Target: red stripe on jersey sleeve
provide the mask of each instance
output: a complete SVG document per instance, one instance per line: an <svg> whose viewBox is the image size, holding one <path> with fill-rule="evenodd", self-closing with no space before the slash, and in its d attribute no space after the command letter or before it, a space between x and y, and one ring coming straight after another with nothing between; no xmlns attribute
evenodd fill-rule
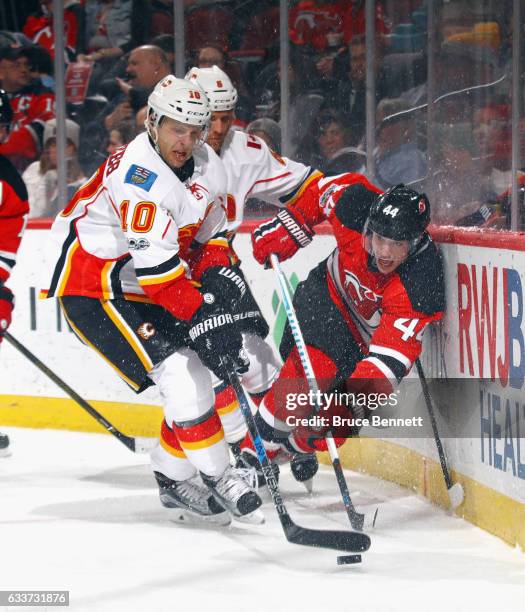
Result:
<svg viewBox="0 0 525 612"><path fill-rule="evenodd" d="M184 276L181 276L169 283L152 285L144 285L142 288L146 295L157 304L163 307L171 313L175 318L186 321L190 320L201 305L203 301L202 295L193 285L191 281Z"/></svg>
<svg viewBox="0 0 525 612"><path fill-rule="evenodd" d="M228 266L232 265L231 249L227 239L222 237L211 240L207 243L196 249L185 259L190 266L192 278L199 282L205 271L211 267L218 266Z"/></svg>

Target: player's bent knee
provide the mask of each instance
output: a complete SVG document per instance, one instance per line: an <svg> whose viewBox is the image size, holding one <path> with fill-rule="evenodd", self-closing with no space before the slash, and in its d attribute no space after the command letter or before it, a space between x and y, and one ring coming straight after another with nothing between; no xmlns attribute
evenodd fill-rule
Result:
<svg viewBox="0 0 525 612"><path fill-rule="evenodd" d="M175 352L154 368L150 374L151 378L159 388L164 409L166 421L170 423L174 421L178 422L192 420L205 414L214 403L214 397L211 374L208 369L204 366L195 352L186 347Z"/></svg>

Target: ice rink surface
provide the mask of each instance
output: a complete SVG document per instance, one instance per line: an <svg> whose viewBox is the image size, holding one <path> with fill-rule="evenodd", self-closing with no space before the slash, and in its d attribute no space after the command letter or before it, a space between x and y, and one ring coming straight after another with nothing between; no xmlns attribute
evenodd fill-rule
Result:
<svg viewBox="0 0 525 612"><path fill-rule="evenodd" d="M370 533L373 544L360 565L336 566L337 552L301 547L286 542L271 502L264 505L266 523L261 526L234 524L227 528L181 525L170 520L170 512L160 507L156 486L145 455L135 455L110 436L52 431L5 428L12 441L13 456L0 460L0 590L70 590L70 609L77 611L286 612L486 611L502 610L509 612L525 610L525 554L431 504L401 487L349 471L348 478L357 508L368 513L379 505L378 525ZM285 471L281 477L282 492L293 519L301 525L319 528L346 528L347 521L331 468L322 467L316 478L312 497Z"/></svg>

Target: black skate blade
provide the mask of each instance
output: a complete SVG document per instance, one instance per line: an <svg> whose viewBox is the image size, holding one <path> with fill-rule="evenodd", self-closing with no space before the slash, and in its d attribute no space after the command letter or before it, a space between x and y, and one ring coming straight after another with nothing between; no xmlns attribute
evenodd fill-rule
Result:
<svg viewBox="0 0 525 612"><path fill-rule="evenodd" d="M369 549L371 541L368 535L359 532L330 530L314 530L294 525L289 528L287 538L290 542L307 546L325 548L347 552L363 552Z"/></svg>

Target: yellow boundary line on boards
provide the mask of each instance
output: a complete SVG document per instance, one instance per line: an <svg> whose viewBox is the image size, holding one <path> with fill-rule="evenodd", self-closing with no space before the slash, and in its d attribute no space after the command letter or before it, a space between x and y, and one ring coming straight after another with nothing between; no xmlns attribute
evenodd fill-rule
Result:
<svg viewBox="0 0 525 612"><path fill-rule="evenodd" d="M364 472L399 484L415 491L442 507L448 507L448 498L439 463L409 449L388 441L362 438L351 440L339 449L342 464L346 468ZM486 486L464 475L452 472L452 480L461 482L465 491L465 502L455 511L459 516L495 535L512 545L518 545L525 550L525 505ZM24 396L12 396L0 395L0 425L18 427L60 429L86 432L109 433L71 399ZM159 406L100 401L89 401L97 410L124 433L131 436L157 437L162 419L162 410ZM329 456L322 452L320 459L322 463L329 464Z"/></svg>
<svg viewBox="0 0 525 612"><path fill-rule="evenodd" d="M97 421L71 399L27 396L14 396L0 395L0 424L7 426L19 427L59 429L74 431L101 433L108 433ZM91 405L109 421L124 433L131 436L158 437L163 413L159 406L88 400Z"/></svg>

